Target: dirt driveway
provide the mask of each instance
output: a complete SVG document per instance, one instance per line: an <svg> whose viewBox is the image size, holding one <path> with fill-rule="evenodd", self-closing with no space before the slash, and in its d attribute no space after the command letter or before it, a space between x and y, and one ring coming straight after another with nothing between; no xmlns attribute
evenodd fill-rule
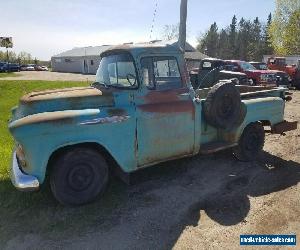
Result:
<svg viewBox="0 0 300 250"><path fill-rule="evenodd" d="M27 211L19 211L23 215L15 219L15 236L7 240L6 249L146 249L240 249L239 242L239 234L291 234L296 233L299 239L300 231L300 127L297 131L288 132L285 136L275 135L268 135L266 140L265 151L255 163L244 163L236 161L229 152L225 152L175 161L150 168L136 174L133 178L135 185L127 186L116 180L112 181L108 190L104 197L95 203L83 208L65 208L57 205L52 199L50 195L45 204L39 205L36 209L36 215L32 220L36 223L54 223L49 231L39 231L31 226L21 224ZM300 92L295 92L293 101L287 104L287 118L300 121Z"/></svg>
<svg viewBox="0 0 300 250"><path fill-rule="evenodd" d="M0 78L0 80L36 80L55 81L94 81L95 79L95 75L88 75L69 73L64 73L45 71L23 71L21 72L15 72L16 76L3 78Z"/></svg>

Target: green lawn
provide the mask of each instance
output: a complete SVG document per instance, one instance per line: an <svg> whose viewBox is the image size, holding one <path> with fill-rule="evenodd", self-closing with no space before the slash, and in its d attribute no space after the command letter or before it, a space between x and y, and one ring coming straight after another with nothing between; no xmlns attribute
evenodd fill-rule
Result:
<svg viewBox="0 0 300 250"><path fill-rule="evenodd" d="M10 77L14 77L19 76L21 75L18 75L12 72L8 73L0 73L0 78Z"/></svg>
<svg viewBox="0 0 300 250"><path fill-rule="evenodd" d="M0 81L0 249L16 235L25 235L29 233L38 234L47 234L47 237L63 237L76 231L80 232L84 227L94 223L95 218L99 219L112 211L112 206L115 207L122 198L117 191L125 188L119 185L108 188L114 190L114 192L110 192L100 201L90 205L76 209L66 208L59 205L52 196L48 186L43 187L41 191L36 193L22 193L16 190L12 185L9 178L9 169L11 154L14 146L13 139L8 132L7 125L10 118L10 109L17 104L20 97L26 93L36 90L59 88L77 86L86 86L87 82L57 82L35 81ZM99 211L99 202L103 205L101 215L98 215ZM114 199L115 195L119 196Z"/></svg>

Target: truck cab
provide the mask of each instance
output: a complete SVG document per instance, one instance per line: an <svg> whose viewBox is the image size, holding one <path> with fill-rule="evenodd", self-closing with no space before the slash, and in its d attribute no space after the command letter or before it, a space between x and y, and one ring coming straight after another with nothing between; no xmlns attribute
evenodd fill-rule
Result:
<svg viewBox="0 0 300 250"><path fill-rule="evenodd" d="M296 77L295 76L297 69L296 65L287 65L286 60L286 58L282 57L272 57L268 58L268 68L272 70L278 70L286 72L290 77L292 80Z"/></svg>
<svg viewBox="0 0 300 250"><path fill-rule="evenodd" d="M246 74L239 72L233 71L233 65L228 65L225 61L221 59L211 58L206 58L198 62L198 68L195 68L189 72L191 80L192 85L194 89L211 87L215 84L220 80L224 80L235 79L237 84L244 85L249 85L249 81Z"/></svg>

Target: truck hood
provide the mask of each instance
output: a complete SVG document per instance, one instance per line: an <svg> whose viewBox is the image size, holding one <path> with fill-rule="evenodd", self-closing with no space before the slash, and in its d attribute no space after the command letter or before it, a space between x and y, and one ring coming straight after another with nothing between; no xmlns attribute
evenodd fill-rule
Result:
<svg viewBox="0 0 300 250"><path fill-rule="evenodd" d="M22 118L26 116L35 114L39 113L59 111L70 110L76 110L89 109L114 106L114 100L112 92L104 92L98 89L91 87L82 87L80 88L72 88L60 89L48 90L37 92L33 92L26 95L21 98L19 106L12 110L13 114L12 120L16 120Z"/></svg>

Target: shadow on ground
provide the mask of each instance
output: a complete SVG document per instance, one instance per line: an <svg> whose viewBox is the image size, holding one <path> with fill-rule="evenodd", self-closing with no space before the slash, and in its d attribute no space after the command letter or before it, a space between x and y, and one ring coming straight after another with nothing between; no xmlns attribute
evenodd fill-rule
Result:
<svg viewBox="0 0 300 250"><path fill-rule="evenodd" d="M128 186L113 178L105 195L96 202L85 207L73 208L62 207L56 203L47 187L37 194L28 194L16 193L12 187L4 194L2 186L11 185L5 182L0 183L0 211L1 215L0 230L0 243L10 249L21 247L26 249L62 247L72 249L79 249L84 247L110 249L171 249L187 226L196 226L201 224L200 211L204 211L213 220L221 225L230 226L243 222L251 209L249 196L256 197L286 189L295 185L300 181L300 164L292 161L287 161L265 152L261 156L256 163L241 163L232 158L228 151L208 156L202 156L171 162L140 171L132 176L133 185Z"/></svg>

